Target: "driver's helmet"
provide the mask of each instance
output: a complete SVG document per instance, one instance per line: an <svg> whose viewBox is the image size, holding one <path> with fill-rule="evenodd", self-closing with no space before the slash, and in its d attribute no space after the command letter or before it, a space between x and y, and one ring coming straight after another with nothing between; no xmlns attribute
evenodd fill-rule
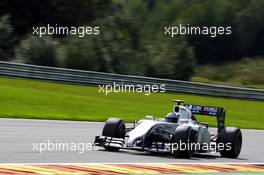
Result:
<svg viewBox="0 0 264 175"><path fill-rule="evenodd" d="M179 118L179 114L178 114L174 112L170 112L172 113L168 113L165 119L166 119L167 122L176 123L177 123Z"/></svg>

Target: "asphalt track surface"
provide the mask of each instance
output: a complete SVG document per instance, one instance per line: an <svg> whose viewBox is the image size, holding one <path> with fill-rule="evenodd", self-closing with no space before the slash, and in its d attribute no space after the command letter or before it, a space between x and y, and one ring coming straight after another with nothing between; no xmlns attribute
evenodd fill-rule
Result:
<svg viewBox="0 0 264 175"><path fill-rule="evenodd" d="M93 143L94 139L94 136L101 134L103 123L95 122L55 121L43 120L11 119L0 119L0 163L264 163L264 131L258 130L242 130L243 138L243 144L242 151L238 159L221 158L219 153L213 154L202 154L196 155L190 159L175 158L168 154L151 154L147 152L141 152L126 150L122 150L118 152L108 152L103 149L95 150L88 150L89 148L83 153L78 153L73 146L71 150L43 151L41 154L36 148L34 149L33 143L48 143L48 141L55 143L65 143L69 144L88 143Z"/></svg>

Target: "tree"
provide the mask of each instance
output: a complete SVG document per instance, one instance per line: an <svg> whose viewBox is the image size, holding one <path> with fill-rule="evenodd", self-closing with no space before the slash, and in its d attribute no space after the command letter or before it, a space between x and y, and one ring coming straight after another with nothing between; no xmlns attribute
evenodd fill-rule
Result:
<svg viewBox="0 0 264 175"><path fill-rule="evenodd" d="M0 17L0 60L6 60L10 59L11 55L12 55L12 51L14 43L12 42L14 41L12 32L13 30L10 24L9 23L9 16L4 16Z"/></svg>
<svg viewBox="0 0 264 175"><path fill-rule="evenodd" d="M25 63L32 64L47 66L56 66L58 65L57 56L57 51L58 43L50 38L46 37L41 38L36 36L30 36L24 40L22 40L20 44L16 50L16 59L21 62Z"/></svg>
<svg viewBox="0 0 264 175"><path fill-rule="evenodd" d="M94 38L86 38L82 39L78 38L71 38L70 40L66 41L66 43L62 48L62 50L64 66L68 68L77 69L99 71L101 66L103 66L102 62L99 61L105 56L100 54L102 53L98 53L96 43L96 39Z"/></svg>
<svg viewBox="0 0 264 175"><path fill-rule="evenodd" d="M264 10L263 12L264 5L264 1L262 0L251 0L247 7L240 12L237 16L236 21L237 30L239 39L236 44L239 49L240 56L249 56L253 56L264 55L264 44L263 46L264 38Z"/></svg>
<svg viewBox="0 0 264 175"><path fill-rule="evenodd" d="M112 9L112 0L97 1L99 0L74 0L76 1L69 0L34 0L0 0L0 16L3 15L9 14L11 23L14 28L14 34L25 35L32 32L32 26L48 25L46 24L54 25L56 24L66 26L81 26L86 25L94 21L96 18L109 15Z"/></svg>
<svg viewBox="0 0 264 175"><path fill-rule="evenodd" d="M86 38L81 39L76 37L72 38L66 38L65 45L63 51L64 57L65 67L72 68L76 68L81 69L124 74L132 74L143 75L143 69L140 63L141 58L137 56L136 44L133 40L131 29L128 22L117 16L110 17L98 20L94 23L100 23L103 27L99 30L101 30L100 35L92 36L86 36Z"/></svg>
<svg viewBox="0 0 264 175"><path fill-rule="evenodd" d="M155 73L154 73L156 77L184 80L189 80L193 74L194 72L195 64L196 62L194 53L193 48L189 46L187 41L183 38L179 38L175 39L169 39L166 45L157 50L160 54L157 53L153 60L153 64L155 68Z"/></svg>

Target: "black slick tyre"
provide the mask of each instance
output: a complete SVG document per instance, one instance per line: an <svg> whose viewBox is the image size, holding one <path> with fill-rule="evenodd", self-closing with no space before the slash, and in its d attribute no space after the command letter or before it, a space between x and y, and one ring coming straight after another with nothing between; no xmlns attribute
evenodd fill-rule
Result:
<svg viewBox="0 0 264 175"><path fill-rule="evenodd" d="M109 118L106 122L103 128L102 136L104 136L116 138L123 138L124 140L125 134L125 124L121 119L115 118ZM119 147L105 146L105 149L111 151L118 151L120 149Z"/></svg>
<svg viewBox="0 0 264 175"><path fill-rule="evenodd" d="M228 127L224 129L219 138L219 143L217 144L223 144L221 145L225 148L220 150L219 150L222 157L233 158L237 158L239 155L241 151L242 145L242 134L240 129L238 128Z"/></svg>

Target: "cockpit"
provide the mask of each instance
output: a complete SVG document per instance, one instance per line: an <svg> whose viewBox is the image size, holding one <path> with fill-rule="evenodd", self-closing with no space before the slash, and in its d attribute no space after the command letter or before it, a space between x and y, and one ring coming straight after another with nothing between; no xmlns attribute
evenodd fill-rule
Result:
<svg viewBox="0 0 264 175"><path fill-rule="evenodd" d="M174 123L178 123L180 121L192 121L192 114L191 112L187 107L183 106L175 105L173 109L173 112L169 113L168 114L166 117L166 121L169 122Z"/></svg>
<svg viewBox="0 0 264 175"><path fill-rule="evenodd" d="M187 120L191 119L192 114L190 110L188 109L186 108L188 107L175 105L173 111L177 114L179 115L179 120Z"/></svg>

